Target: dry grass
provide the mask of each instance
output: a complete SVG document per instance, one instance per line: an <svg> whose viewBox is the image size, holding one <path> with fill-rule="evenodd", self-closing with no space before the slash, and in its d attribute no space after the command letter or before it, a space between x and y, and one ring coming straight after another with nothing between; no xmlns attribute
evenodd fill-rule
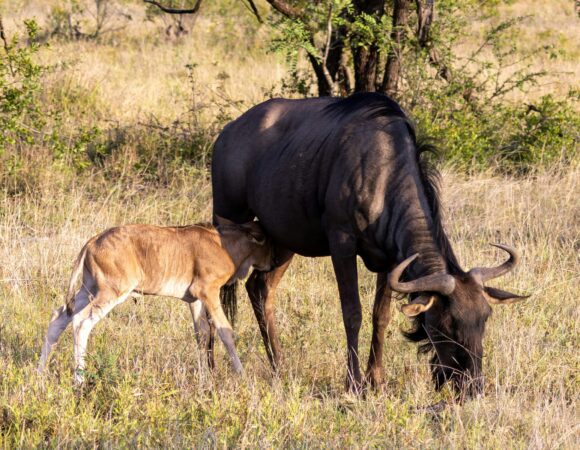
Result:
<svg viewBox="0 0 580 450"><path fill-rule="evenodd" d="M208 219L210 212L210 191L206 173L184 175L173 187L144 191L137 186L113 186L106 200L88 195L86 181L69 190L17 199L4 197L0 202L1 252L0 358L3 369L0 375L0 427L4 446L71 445L129 446L136 444L176 447L199 445L209 440L220 446L341 446L478 447L573 448L579 445L577 344L579 311L575 296L578 285L578 172L563 176L545 175L523 180L491 178L484 175L465 179L451 173L444 174L449 233L464 266L495 263L501 256L487 246L488 242L506 242L523 249L523 264L498 284L534 295L518 306L495 308L486 337L485 374L488 380L486 397L448 410L436 417L414 410L449 394L434 394L424 359L417 360L414 346L404 341L398 330L407 326L407 321L395 311L385 347L386 381L384 391L359 400L344 393L345 358L343 329L334 279L328 259L296 259L279 289L278 315L287 364L278 378L271 375L248 300L242 298L237 345L248 374L240 380L232 376L223 347L218 345L218 370L212 375L200 368L188 310L180 301L152 297L120 306L95 329L90 346L90 374L95 380L79 399L71 388L72 350L70 332L65 333L45 379L35 374L38 352L51 310L61 304L72 261L85 239L112 224L132 222L187 223ZM361 351L367 353L370 339L373 278L362 269L361 289L364 312Z"/></svg>
<svg viewBox="0 0 580 450"><path fill-rule="evenodd" d="M181 166L172 173L167 185L156 186L129 175L110 182L101 172L78 177L37 161L29 166L35 181L27 193L15 197L0 190L0 446L5 448L56 447L274 447L569 448L580 447L578 328L580 310L575 297L579 278L580 195L578 168L517 179L479 175L467 178L451 170L444 170L446 223L454 247L465 267L496 263L502 256L486 244L500 241L523 249L523 263L514 273L498 281L498 286L534 294L523 304L495 309L488 327L484 370L487 381L486 396L434 416L416 409L450 395L433 392L425 359L417 359L414 346L404 340L398 330L409 324L395 309L387 336L384 390L359 399L344 393L345 337L331 264L327 259L296 258L280 286L277 314L286 361L279 377L271 374L253 314L245 296L240 303L240 319L236 327L238 349L247 373L244 378L233 378L223 347L218 343L218 368L213 375L201 368L188 309L178 301L157 297L123 304L97 326L90 341L89 384L80 396L72 388L72 349L70 331L64 334L46 377L38 377L35 368L51 310L61 305L73 259L85 240L103 228L122 223L186 224L209 219L212 210L208 170ZM119 124L130 127L153 116L166 123L179 118L194 106L202 109L202 121L212 124L225 108L231 116L264 99L264 92L278 85L286 70L277 57L263 54L260 35L215 19L219 12L211 9L212 17L200 17L191 36L178 43L164 41L162 22L143 22L136 13L122 40L117 34L98 42L54 42L42 52L44 61L59 65L47 81L47 101L62 109L68 126ZM43 21L54 2L10 1L0 5L7 28L32 15ZM364 314L361 343L362 359L366 360L370 338L374 278L362 267L360 285ZM536 21L539 32L559 32L544 15ZM526 5L539 11L541 2L515 1L506 11ZM185 64L197 63L195 84L190 82ZM239 41L250 49L247 53L231 43ZM578 72L566 84L578 82Z"/></svg>
<svg viewBox="0 0 580 450"><path fill-rule="evenodd" d="M515 101L530 101L547 94L566 95L571 88L580 88L580 66L578 62L580 58L580 51L577 43L580 41L580 21L574 9L574 0L515 0L501 2L497 8L497 14L486 20L474 20L471 24L469 36L455 51L461 56L469 55L478 48L483 40L484 32L492 26L497 26L502 21L518 18L524 19L509 32L508 44L515 44L521 53L517 53L513 60L520 60L523 53L531 55L528 59L505 69L502 76L506 77L517 70L524 64L530 64L530 71L535 72L547 71L548 75L540 79L538 85L532 87L525 92L515 91L508 95L509 99ZM487 55L484 49L483 55Z"/></svg>

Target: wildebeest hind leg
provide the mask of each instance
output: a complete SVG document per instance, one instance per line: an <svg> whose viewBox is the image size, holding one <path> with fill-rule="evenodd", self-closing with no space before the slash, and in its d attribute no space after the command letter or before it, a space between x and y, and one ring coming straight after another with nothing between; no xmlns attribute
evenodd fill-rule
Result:
<svg viewBox="0 0 580 450"><path fill-rule="evenodd" d="M367 380L373 388L377 388L383 381L383 374L382 359L385 330L389 323L391 315L390 311L391 291L388 286L387 277L388 273L385 272L377 274L376 291L372 319L373 323L372 340L366 375Z"/></svg>
<svg viewBox="0 0 580 450"><path fill-rule="evenodd" d="M254 270L246 283L246 287L258 323L269 360L275 371L280 366L281 360L281 351L275 318L275 292L277 287L285 272L289 266L293 257L293 253L285 252L283 258L278 255L277 259L279 265L269 272L262 272Z"/></svg>

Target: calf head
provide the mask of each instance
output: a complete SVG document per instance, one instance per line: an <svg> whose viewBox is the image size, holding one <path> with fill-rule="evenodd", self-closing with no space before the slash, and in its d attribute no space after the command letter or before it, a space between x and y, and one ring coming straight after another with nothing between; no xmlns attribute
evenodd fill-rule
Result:
<svg viewBox="0 0 580 450"><path fill-rule="evenodd" d="M217 216L217 228L222 238L222 243L236 265L237 270L236 274L236 278L244 278L251 267L261 271L268 271L272 268L273 252L271 242L258 221L253 221L242 224L237 224L221 217Z"/></svg>
<svg viewBox="0 0 580 450"><path fill-rule="evenodd" d="M416 317L418 327L412 332L406 334L413 341L425 341L420 350L425 351L434 350L434 355L431 361L433 380L438 390L449 380L453 385L462 396L469 397L483 392L482 364L483 352L482 344L486 322L491 314L491 305L504 305L528 298L483 285L486 281L501 276L513 269L519 261L519 255L515 249L501 245L494 245L509 253L510 258L500 266L492 268L475 268L462 275L439 274L426 276L410 282L399 281L401 275L405 269L418 255L410 257L397 266L389 275L389 284L394 291L411 294L411 301L402 307L402 312L409 317Z"/></svg>

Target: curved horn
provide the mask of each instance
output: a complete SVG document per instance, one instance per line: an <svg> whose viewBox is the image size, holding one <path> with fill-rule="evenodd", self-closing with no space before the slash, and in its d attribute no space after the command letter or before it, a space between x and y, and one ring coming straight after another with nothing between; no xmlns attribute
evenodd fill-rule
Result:
<svg viewBox="0 0 580 450"><path fill-rule="evenodd" d="M419 255L418 253L406 259L394 268L388 277L389 285L394 291L402 293L427 292L438 292L444 295L449 295L455 290L455 280L450 274L438 274L428 275L409 282L399 282L400 277L404 271Z"/></svg>
<svg viewBox="0 0 580 450"><path fill-rule="evenodd" d="M519 263L520 255L516 249L512 247L500 244L489 244L507 252L511 256L508 260L499 266L490 268L473 268L470 273L481 278L482 283L501 276L509 272Z"/></svg>

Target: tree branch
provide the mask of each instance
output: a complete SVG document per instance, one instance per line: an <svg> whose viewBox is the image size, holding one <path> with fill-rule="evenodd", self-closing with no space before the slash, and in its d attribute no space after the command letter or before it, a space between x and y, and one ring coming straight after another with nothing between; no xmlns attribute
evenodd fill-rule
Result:
<svg viewBox="0 0 580 450"><path fill-rule="evenodd" d="M242 0L243 4L251 11L256 18L259 23L262 25L263 21L255 4L253 0L245 0L247 1Z"/></svg>
<svg viewBox="0 0 580 450"><path fill-rule="evenodd" d="M446 81L450 82L452 77L451 70L445 63L441 61L437 50L432 44L430 33L430 28L432 23L434 11L434 0L415 0L417 11L418 19L417 36L420 48L425 48L429 50L429 60L430 64L436 67L438 72L438 75Z"/></svg>
<svg viewBox="0 0 580 450"><path fill-rule="evenodd" d="M0 38L3 42L4 50L5 48L6 53L9 53L10 48L5 34L4 29L2 18L2 16L0 16Z"/></svg>
<svg viewBox="0 0 580 450"><path fill-rule="evenodd" d="M4 49L6 53L8 65L11 75L14 76L14 70L12 65L12 61L10 57L10 46L8 42L8 40L5 34L4 27L2 20L2 16L0 16L0 38L3 42Z"/></svg>
<svg viewBox="0 0 580 450"><path fill-rule="evenodd" d="M282 0L266 0L270 5L279 12L288 18L295 19L303 17L304 11L289 4Z"/></svg>
<svg viewBox="0 0 580 450"><path fill-rule="evenodd" d="M162 5L156 1L152 0L142 0L146 3L152 4L160 9L164 12L170 14L196 14L200 8L202 0L197 0L197 1L193 8L187 9L179 9L169 8Z"/></svg>
<svg viewBox="0 0 580 450"><path fill-rule="evenodd" d="M331 96L336 96L337 94L336 83L333 79L329 71L327 66L327 62L331 44L332 32L332 18L333 4L331 1L329 8L327 22L327 36L325 49L323 58L322 63L322 69L325 77L330 89Z"/></svg>
<svg viewBox="0 0 580 450"><path fill-rule="evenodd" d="M390 96L395 96L397 92L401 69L401 55L405 38L405 28L408 22L407 10L409 5L407 0L395 0L393 4L393 17L391 37L393 44L388 53L384 76L381 87L381 92L385 93Z"/></svg>

